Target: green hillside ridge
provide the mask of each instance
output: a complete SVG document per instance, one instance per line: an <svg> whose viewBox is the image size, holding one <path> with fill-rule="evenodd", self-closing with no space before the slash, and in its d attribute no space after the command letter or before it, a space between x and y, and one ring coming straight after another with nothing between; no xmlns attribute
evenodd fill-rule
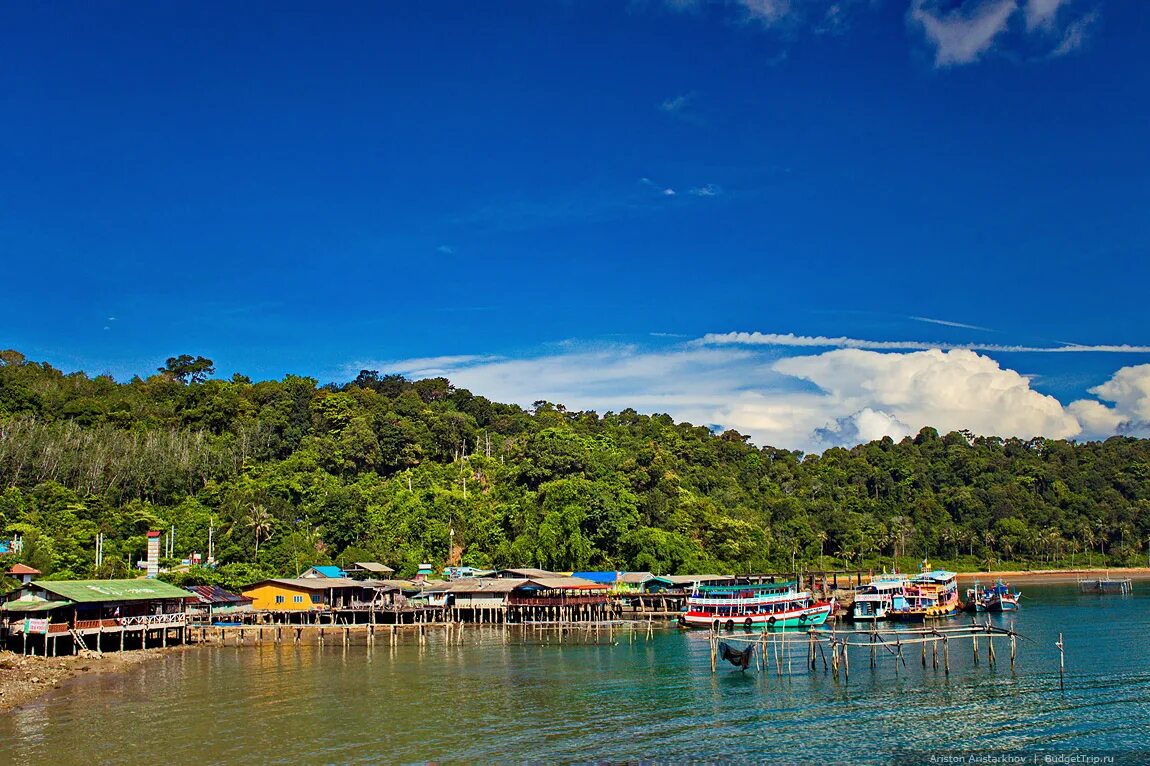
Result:
<svg viewBox="0 0 1150 766"><path fill-rule="evenodd" d="M175 528L176 558L207 552L209 525L214 526L217 572L195 571L185 577L237 586L268 576L293 575L315 563L379 560L410 576L422 560L445 565L453 538L455 560L481 567L536 566L554 570L619 569L664 573L777 571L804 568L911 566L922 557L957 568L1144 564L1150 535L1150 440L1117 437L1094 443L987 437L922 429L916 437L808 454L754 445L734 430L719 434L660 414L572 412L557 404L537 402L531 410L493 402L439 378L416 381L366 370L345 386L292 375L278 381L214 380L211 360L175 356L158 374L121 384L107 376L67 374L11 350L0 352L0 527L25 541L18 558L53 577L123 576L143 551L146 530ZM94 538L105 533L105 562L96 572Z"/></svg>

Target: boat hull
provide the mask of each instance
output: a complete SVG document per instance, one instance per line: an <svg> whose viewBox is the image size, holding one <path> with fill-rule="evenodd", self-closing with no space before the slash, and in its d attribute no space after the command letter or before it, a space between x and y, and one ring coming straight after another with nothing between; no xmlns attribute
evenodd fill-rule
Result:
<svg viewBox="0 0 1150 766"><path fill-rule="evenodd" d="M680 616L680 621L685 627L715 629L771 629L795 627L810 627L823 625L831 613L833 606L830 602L821 602L805 608L772 614L745 613L720 616L698 612L686 612Z"/></svg>

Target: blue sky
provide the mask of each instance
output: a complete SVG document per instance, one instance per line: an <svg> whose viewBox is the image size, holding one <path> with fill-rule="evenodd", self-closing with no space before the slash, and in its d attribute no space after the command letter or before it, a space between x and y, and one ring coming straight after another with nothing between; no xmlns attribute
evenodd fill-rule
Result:
<svg viewBox="0 0 1150 766"><path fill-rule="evenodd" d="M0 242L6 285L0 307L0 344L61 367L124 377L152 372L167 356L185 352L212 357L220 373L275 377L291 372L344 381L363 366L418 375L442 373L490 398L528 403L540 397L601 411L629 406L742 430L761 442L810 449L935 425L1014 435L1093 437L1145 431L1150 412L1150 323L1141 304L1150 276L1150 69L1144 65L1150 6L1094 0L773 0L532 1L501 3L244 3L20 3L0 7Z"/></svg>

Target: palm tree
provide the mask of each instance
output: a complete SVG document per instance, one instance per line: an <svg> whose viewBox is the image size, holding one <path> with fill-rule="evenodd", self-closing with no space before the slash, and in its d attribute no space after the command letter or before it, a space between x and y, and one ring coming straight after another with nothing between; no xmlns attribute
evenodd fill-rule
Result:
<svg viewBox="0 0 1150 766"><path fill-rule="evenodd" d="M255 503L250 506L247 522L254 534L255 545L254 550L254 557L258 557L258 553L261 539L265 542L272 536L273 524L273 518L263 504Z"/></svg>

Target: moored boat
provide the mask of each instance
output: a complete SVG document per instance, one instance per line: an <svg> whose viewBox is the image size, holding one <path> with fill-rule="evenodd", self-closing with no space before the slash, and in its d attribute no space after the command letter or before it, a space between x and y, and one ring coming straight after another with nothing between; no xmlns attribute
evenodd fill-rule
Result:
<svg viewBox="0 0 1150 766"><path fill-rule="evenodd" d="M817 601L807 592L797 591L794 582L781 583L713 586L709 585L696 585L687 601L686 610L680 617L681 624L690 627L704 627L713 629L806 627L822 625L833 610L834 601Z"/></svg>
<svg viewBox="0 0 1150 766"><path fill-rule="evenodd" d="M966 591L967 599L964 605L964 611L978 613L989 612L998 613L1008 611L1014 611L1018 610L1021 592L1012 592L1008 584L1000 578L991 588L984 588L976 581L973 586Z"/></svg>
<svg viewBox="0 0 1150 766"><path fill-rule="evenodd" d="M874 621L887 619L895 597L901 595L909 581L907 576L897 573L885 573L873 576L870 582L856 589L852 611L852 619L856 621Z"/></svg>
<svg viewBox="0 0 1150 766"><path fill-rule="evenodd" d="M925 561L923 571L911 579L900 596L895 596L887 618L904 622L920 622L925 620L945 617L955 614L959 607L959 599L956 573L944 570L931 570Z"/></svg>

